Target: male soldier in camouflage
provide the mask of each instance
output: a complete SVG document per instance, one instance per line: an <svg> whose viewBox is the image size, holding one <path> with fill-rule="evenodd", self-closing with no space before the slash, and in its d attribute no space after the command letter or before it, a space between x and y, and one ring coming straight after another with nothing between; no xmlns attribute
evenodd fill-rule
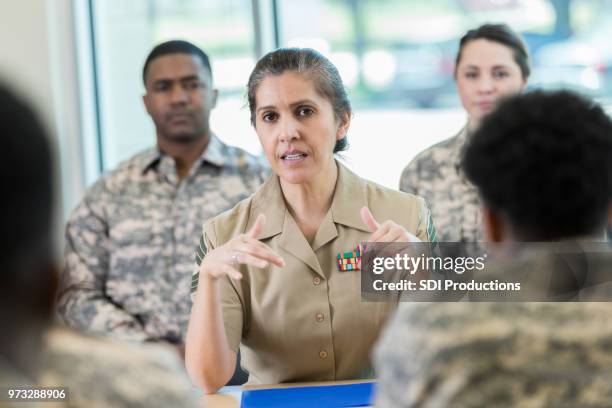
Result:
<svg viewBox="0 0 612 408"><path fill-rule="evenodd" d="M31 387L68 387L68 401L49 405L48 401L37 405L25 402L27 406L112 407L192 407L201 406L199 394L191 385L178 358L171 348L155 345L127 345L86 336L65 328L52 327L53 305L57 287L58 273L54 259L51 235L53 193L51 151L48 139L34 114L24 103L0 86L0 121L3 125L3 147L8 154L0 163L0 180L8 192L2 199L0 246L2 253L0 260L0 325L2 332L0 339L0 387L16 388ZM0 406L23 406L24 402L12 402L8 400L8 389L4 388L0 400Z"/></svg>
<svg viewBox="0 0 612 408"><path fill-rule="evenodd" d="M237 148L224 145L209 129L209 117L217 98L217 92L212 86L212 74L208 58L199 48L185 41L171 41L156 46L149 55L142 70L146 92L142 100L156 127L157 146L136 155L92 186L67 222L65 268L62 279L58 311L68 325L94 333L138 341L164 341L177 345L181 351L190 310L189 285L193 267L193 248L197 245L202 223L250 195L267 176L267 167L258 159Z"/></svg>
<svg viewBox="0 0 612 408"><path fill-rule="evenodd" d="M612 407L612 303L464 303L439 303L403 304L376 349L375 358L380 379L378 405L386 407L585 407ZM467 147L463 164L466 175L477 188L484 204L483 221L488 241L503 243L561 241L565 244L603 241L612 203L612 122L597 104L568 92L543 93L536 92L508 99L484 121ZM552 275L551 286L559 269L543 267L541 261L551 254L535 252L532 257L513 261L520 272ZM609 252L582 254L590 266L589 273L608 275L612 267L612 256ZM495 273L494 264L487 267L487 272ZM500 269L509 272L507 260ZM607 298L611 297L608 283Z"/></svg>

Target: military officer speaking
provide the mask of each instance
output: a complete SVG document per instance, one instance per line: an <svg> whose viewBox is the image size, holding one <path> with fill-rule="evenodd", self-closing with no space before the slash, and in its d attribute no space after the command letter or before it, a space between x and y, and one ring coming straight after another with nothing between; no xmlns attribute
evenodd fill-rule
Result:
<svg viewBox="0 0 612 408"><path fill-rule="evenodd" d="M193 381L207 392L214 392L231 377L239 347L243 366L250 374L249 382L265 384L282 382L371 378L370 350L393 305L381 302L361 302L360 271L337 264L338 255L353 251L363 241L398 242L431 241L433 229L425 201L415 196L387 189L360 178L336 160L333 155L346 147L346 136L351 116L351 107L337 70L325 57L311 49L281 49L266 55L259 61L250 77L248 91L252 122L274 173L254 195L227 212L205 223L197 257L199 268L194 280L194 301L186 341L186 365Z"/></svg>

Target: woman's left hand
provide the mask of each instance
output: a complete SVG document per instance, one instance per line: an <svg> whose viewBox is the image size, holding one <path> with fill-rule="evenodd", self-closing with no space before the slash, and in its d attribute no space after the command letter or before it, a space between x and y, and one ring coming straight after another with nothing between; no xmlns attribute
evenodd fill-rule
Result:
<svg viewBox="0 0 612 408"><path fill-rule="evenodd" d="M367 242L421 242L421 240L401 226L393 221L389 220L379 223L374 217L369 208L364 206L361 209L360 213L362 220L368 227L373 234L368 238Z"/></svg>

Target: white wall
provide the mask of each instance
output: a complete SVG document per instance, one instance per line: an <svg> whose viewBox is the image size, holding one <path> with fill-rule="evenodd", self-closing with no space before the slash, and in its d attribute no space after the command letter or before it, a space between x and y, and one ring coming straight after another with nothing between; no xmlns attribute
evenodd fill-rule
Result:
<svg viewBox="0 0 612 408"><path fill-rule="evenodd" d="M79 136L80 130L77 76L71 4L71 0L21 0L19 1L1 1L0 6L0 81L8 85L32 103L46 125L52 140L58 165L56 172L56 195L57 199L56 212L57 235L61 236L60 230L66 214L75 204L82 194L84 184L82 166L82 148Z"/></svg>

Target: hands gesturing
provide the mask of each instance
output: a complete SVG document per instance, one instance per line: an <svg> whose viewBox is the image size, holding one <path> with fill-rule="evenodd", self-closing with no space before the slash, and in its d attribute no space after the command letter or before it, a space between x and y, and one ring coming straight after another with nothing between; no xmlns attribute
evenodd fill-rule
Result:
<svg viewBox="0 0 612 408"><path fill-rule="evenodd" d="M282 268L285 264L284 260L267 245L259 241L257 237L262 231L265 224L265 215L260 214L257 218L253 226L248 232L239 235L222 245L209 252L204 258L200 268L200 275L204 274L213 279L217 279L225 275L237 280L242 279L242 274L235 268L240 264L249 265L258 268L265 268L271 263Z"/></svg>
<svg viewBox="0 0 612 408"><path fill-rule="evenodd" d="M368 227L373 234L368 238L367 242L421 242L421 240L407 231L400 225L390 220L387 220L382 223L377 222L369 208L364 206L361 209L360 213L362 220Z"/></svg>

